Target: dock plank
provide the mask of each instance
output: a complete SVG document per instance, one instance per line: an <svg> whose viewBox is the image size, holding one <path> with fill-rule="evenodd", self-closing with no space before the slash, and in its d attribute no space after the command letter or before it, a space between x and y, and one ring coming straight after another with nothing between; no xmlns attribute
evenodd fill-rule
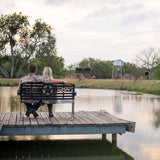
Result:
<svg viewBox="0 0 160 160"><path fill-rule="evenodd" d="M51 120L50 122L49 118L45 112L40 112L41 115L44 121L45 125L51 125Z"/></svg>
<svg viewBox="0 0 160 160"><path fill-rule="evenodd" d="M107 124L115 123L116 122L112 119L114 118L107 115L102 114L104 113L98 112L92 112L93 115L97 117L101 117L105 122Z"/></svg>
<svg viewBox="0 0 160 160"><path fill-rule="evenodd" d="M48 115L50 122L51 120L52 125L58 125L59 123L55 117L54 113L55 114L53 111L53 117L49 117L49 114L47 112L47 117Z"/></svg>
<svg viewBox="0 0 160 160"><path fill-rule="evenodd" d="M47 118L49 121L49 125L52 125L52 121L50 119L48 112L43 112L45 113Z"/></svg>
<svg viewBox="0 0 160 160"><path fill-rule="evenodd" d="M82 112L79 112L79 114L83 120L84 119L88 124L95 124L96 122L90 117L86 115L84 111L80 111Z"/></svg>
<svg viewBox="0 0 160 160"><path fill-rule="evenodd" d="M124 120L118 117L114 116L106 111L103 111L98 113L99 115L101 113L102 116L107 117L108 120L111 120L108 122L122 123L126 123L126 120Z"/></svg>
<svg viewBox="0 0 160 160"><path fill-rule="evenodd" d="M0 123L1 123L5 115L5 112L0 112Z"/></svg>
<svg viewBox="0 0 160 160"><path fill-rule="evenodd" d="M67 124L74 124L72 120L72 116L71 118L69 114L69 116L67 115L63 112L60 114L62 115L64 120L65 120Z"/></svg>
<svg viewBox="0 0 160 160"><path fill-rule="evenodd" d="M31 117L30 120L31 125L36 125L34 126L38 125L37 118Z"/></svg>
<svg viewBox="0 0 160 160"><path fill-rule="evenodd" d="M8 125L13 126L16 124L17 118L17 112L11 112L11 115L10 120L8 124Z"/></svg>
<svg viewBox="0 0 160 160"><path fill-rule="evenodd" d="M62 115L57 114L59 113L57 112L56 111L54 115L55 117L61 126L62 125L67 124L67 122L65 122L61 116Z"/></svg>
<svg viewBox="0 0 160 160"><path fill-rule="evenodd" d="M37 121L38 125L45 125L45 123L41 114L40 112L38 118L37 116Z"/></svg>
<svg viewBox="0 0 160 160"><path fill-rule="evenodd" d="M96 117L94 112L84 112L84 114L93 119L96 125L97 124L105 124L106 122L101 116L97 116L96 114Z"/></svg>
<svg viewBox="0 0 160 160"><path fill-rule="evenodd" d="M67 119L71 120L73 124L81 124L80 120L79 122L78 120L76 116L75 115L73 120L72 117L72 113L70 112L64 112L64 114L67 118Z"/></svg>
<svg viewBox="0 0 160 160"><path fill-rule="evenodd" d="M28 117L24 114L26 113L22 113L23 120L23 124L24 126L28 126L31 125L30 121L30 117Z"/></svg>
<svg viewBox="0 0 160 160"><path fill-rule="evenodd" d="M1 123L4 125L8 125L10 119L11 113L12 112L6 112L6 113Z"/></svg>
<svg viewBox="0 0 160 160"><path fill-rule="evenodd" d="M83 120L82 114L79 113L81 112L76 112L75 115L75 119L76 119L82 124L91 124L89 123L84 119Z"/></svg>
<svg viewBox="0 0 160 160"><path fill-rule="evenodd" d="M24 120L22 112L20 116L20 113L17 113L17 118L16 125L19 126L23 125L23 120Z"/></svg>

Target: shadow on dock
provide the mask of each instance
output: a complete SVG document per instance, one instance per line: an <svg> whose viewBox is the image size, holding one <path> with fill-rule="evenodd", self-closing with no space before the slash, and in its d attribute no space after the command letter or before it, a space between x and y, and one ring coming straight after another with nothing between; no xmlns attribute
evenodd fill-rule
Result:
<svg viewBox="0 0 160 160"><path fill-rule="evenodd" d="M89 159L96 160L118 160L116 159L123 160L131 160L135 159L108 141L96 140L57 140L53 141L47 140L34 140L32 141L1 141L0 144L0 159L6 160L11 159L37 159L47 160L51 159L66 160L74 160L72 159L81 160L91 160Z"/></svg>

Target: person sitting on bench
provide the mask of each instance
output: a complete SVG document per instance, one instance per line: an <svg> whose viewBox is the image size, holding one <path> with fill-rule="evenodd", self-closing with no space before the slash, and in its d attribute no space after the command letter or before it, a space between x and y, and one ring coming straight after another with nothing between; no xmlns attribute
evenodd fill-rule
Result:
<svg viewBox="0 0 160 160"><path fill-rule="evenodd" d="M29 66L29 71L30 73L28 75L21 78L20 81L18 89L18 92L20 92L20 84L27 82L40 82L47 83L56 84L60 83L69 84L69 82L63 80L53 79L44 78L43 76L36 75L37 73L37 66L32 64L32 65ZM31 113L32 113L35 118L38 116L38 113L36 112L41 105L42 103L42 101L37 102L33 103L33 104L28 101L26 101L25 105L27 109L26 114L25 114L28 118Z"/></svg>
<svg viewBox="0 0 160 160"><path fill-rule="evenodd" d="M52 69L49 67L45 67L43 71L43 77L50 80L53 79L53 75L52 77L53 73L52 75ZM53 105L50 103L47 104L48 107L49 117L53 117L52 108Z"/></svg>

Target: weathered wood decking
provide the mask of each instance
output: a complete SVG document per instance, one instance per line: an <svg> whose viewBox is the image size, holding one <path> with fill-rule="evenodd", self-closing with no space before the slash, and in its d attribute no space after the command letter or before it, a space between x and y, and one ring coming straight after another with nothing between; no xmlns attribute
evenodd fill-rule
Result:
<svg viewBox="0 0 160 160"><path fill-rule="evenodd" d="M72 116L70 112L54 112L54 116L55 117L51 118L48 117L48 113L44 112L39 112L39 117L35 118L34 119L31 115L29 119L25 115L25 113L22 113L22 117L20 117L20 113L18 112L0 112L0 135L52 135L56 135L77 134L118 134L116 133L122 134L126 132L126 131L133 132L135 131L135 122L132 122L121 119L112 115L105 111L89 111L85 112L83 111L81 112L75 112L75 116L74 120L72 120Z"/></svg>

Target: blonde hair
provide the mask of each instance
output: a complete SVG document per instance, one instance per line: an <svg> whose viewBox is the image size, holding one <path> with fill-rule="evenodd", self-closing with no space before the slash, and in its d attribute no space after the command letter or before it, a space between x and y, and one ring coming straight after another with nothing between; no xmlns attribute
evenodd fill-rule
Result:
<svg viewBox="0 0 160 160"><path fill-rule="evenodd" d="M45 67L43 71L43 77L46 78L53 79L52 73L52 69L49 67Z"/></svg>

